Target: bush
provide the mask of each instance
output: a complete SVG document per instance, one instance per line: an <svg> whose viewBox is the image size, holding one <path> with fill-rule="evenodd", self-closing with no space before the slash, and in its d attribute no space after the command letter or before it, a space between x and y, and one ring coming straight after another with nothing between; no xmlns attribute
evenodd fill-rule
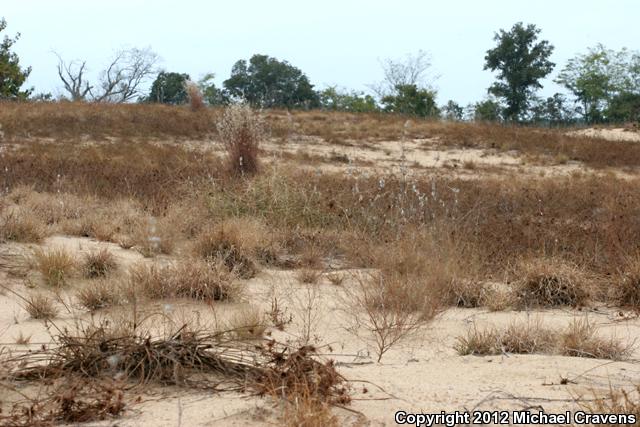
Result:
<svg viewBox="0 0 640 427"><path fill-rule="evenodd" d="M60 287L66 285L68 279L74 272L76 265L75 261L72 255L62 248L47 250L38 249L34 253L35 264L42 275L44 280L47 285L55 287Z"/></svg>
<svg viewBox="0 0 640 427"><path fill-rule="evenodd" d="M233 105L227 108L223 116L217 126L220 137L227 153L227 165L229 173L235 176L248 176L255 175L259 170L258 152L260 142L265 136L264 122L262 118L248 106L244 105Z"/></svg>
<svg viewBox="0 0 640 427"><path fill-rule="evenodd" d="M83 273L85 277L90 278L103 277L118 267L114 256L106 249L102 249L96 252L92 252L85 255L82 267Z"/></svg>

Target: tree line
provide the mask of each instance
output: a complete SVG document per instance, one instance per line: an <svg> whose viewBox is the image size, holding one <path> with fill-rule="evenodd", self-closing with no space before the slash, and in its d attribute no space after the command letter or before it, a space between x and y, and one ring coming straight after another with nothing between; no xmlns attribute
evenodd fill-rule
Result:
<svg viewBox="0 0 640 427"><path fill-rule="evenodd" d="M544 81L557 67L550 59L555 47L548 41L539 39L541 30L534 25L519 22L507 30L502 29L494 35L495 46L486 51L484 69L495 74L495 81L487 90L487 98L464 107L451 100L440 106L436 103L437 92L431 84L429 56L423 51L402 58L382 60L383 80L370 86L371 93L346 90L333 86L317 90L303 71L286 61L258 53L247 60L241 59L233 65L230 77L217 87L212 72L193 83L190 74L158 69L158 56L150 49L130 49L117 52L95 81L88 80L86 62L75 61L67 62L58 54L57 72L64 94L62 98L70 101L163 103L176 105L188 102L188 85L198 87L205 103L211 106L225 105L236 102L245 102L257 108L316 109L355 112L385 112L456 121L466 120L545 124L551 126L581 123L591 124L598 123L640 122L640 52L625 49L614 51L600 44L572 58L562 67L554 81L566 89L566 93L558 93L544 99L537 95ZM34 88L23 88L32 67L22 67L18 57L12 48L19 38L19 34L13 37L5 36L0 46L0 99L53 100L51 94L34 94ZM7 22L0 19L0 33L6 29ZM151 82L150 89L145 90L147 82Z"/></svg>

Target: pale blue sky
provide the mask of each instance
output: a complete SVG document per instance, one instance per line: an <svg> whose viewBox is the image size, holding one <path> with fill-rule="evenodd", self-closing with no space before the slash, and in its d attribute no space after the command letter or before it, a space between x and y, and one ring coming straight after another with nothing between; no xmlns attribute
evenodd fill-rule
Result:
<svg viewBox="0 0 640 427"><path fill-rule="evenodd" d="M482 70L485 51L493 46L493 33L501 28L509 28L517 21L536 24L556 48L552 58L560 67L570 57L600 42L613 49L623 48L640 49L640 0L590 0L456 0L431 1L421 0L346 0L302 1L298 0L170 1L113 0L109 1L69 0L0 0L0 15L8 20L8 35L21 31L22 37L15 48L24 64L34 66L29 82L38 91L55 91L60 86L57 80L55 50L66 59L86 59L92 71L98 71L117 48L149 46L161 56L163 68L170 71L187 72L195 79L210 71L216 72L218 83L228 77L231 67L236 60L260 53L287 60L304 71L317 87L336 84L340 86L362 90L382 77L378 58L397 57L423 49L431 53L434 73L441 75L434 85L439 89L438 101L441 105L451 98L463 104L483 98L492 79L491 73ZM548 80L542 94L550 94L559 89Z"/></svg>

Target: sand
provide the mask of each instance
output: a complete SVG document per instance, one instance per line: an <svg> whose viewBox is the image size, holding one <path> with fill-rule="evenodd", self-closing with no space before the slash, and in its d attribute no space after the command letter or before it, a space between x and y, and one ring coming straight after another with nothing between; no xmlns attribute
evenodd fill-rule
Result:
<svg viewBox="0 0 640 427"><path fill-rule="evenodd" d="M408 340L392 348L378 364L370 340L360 331L358 336L347 330L349 307L344 304L344 289L354 285L353 278L359 271L343 271L347 280L340 286L332 285L324 276L316 285L303 285L298 282L293 271L264 270L256 277L245 282L246 290L245 301L267 310L275 297L294 320L283 332L273 331L275 338L303 343L308 334L315 345L329 344L331 348L322 347L323 357L335 359L340 372L352 382L353 403L346 409L335 409L343 425L395 426L393 415L398 410L424 412L483 409L521 409L525 407L541 407L548 411L579 407L574 401L580 397L591 398L594 392L605 392L610 387L629 388L640 379L640 368L634 360L639 357L636 349L628 362L544 355L459 356L454 349L456 339L470 328L488 325L505 326L515 321L540 322L550 328L564 328L572 319L588 317L589 321L598 325L603 336L613 336L630 344L640 339L640 320L632 316L623 318L618 311L602 307L581 311L569 309L491 312L484 309L450 308ZM153 387L142 395L141 403L131 405L116 425L122 426L153 426L277 425L281 407L270 399L237 394ZM0 294L0 340L6 348L19 349L51 342L51 336L41 321L30 319L22 307L20 299L8 291ZM45 247L64 247L78 255L98 247L109 247L123 268L135 262L167 262L145 259L137 252L86 238L55 236L45 240ZM222 319L243 303L198 304L190 301L174 300L147 309L164 310L198 317L204 321ZM19 293L28 293L22 279L9 277L5 272L0 272L2 283ZM74 309L64 313L55 323L72 325L77 318L89 319L89 315ZM79 279L68 290L61 293L63 300L72 301L73 289L87 284ZM27 347L13 344L19 334L33 337ZM27 250L29 246L12 244L13 250ZM112 421L89 425L113 425Z"/></svg>

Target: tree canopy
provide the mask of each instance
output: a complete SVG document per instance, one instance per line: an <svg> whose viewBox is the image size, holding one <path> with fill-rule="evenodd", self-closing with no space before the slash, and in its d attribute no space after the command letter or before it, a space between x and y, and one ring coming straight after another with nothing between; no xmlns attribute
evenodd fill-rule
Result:
<svg viewBox="0 0 640 427"><path fill-rule="evenodd" d="M640 54L623 49L617 52L606 48L600 44L592 48L588 48L587 53L578 55L568 61L556 80L573 94L585 121L589 123L596 123L616 118L620 119L621 102L625 100L632 100L634 94L640 94ZM612 117L608 117L607 111L614 99L617 99L616 104L617 113Z"/></svg>
<svg viewBox="0 0 640 427"><path fill-rule="evenodd" d="M547 40L538 41L539 29L534 25L530 24L526 26L520 22L514 25L509 32L502 30L494 35L494 39L497 43L496 47L487 51L484 70L498 71L498 80L488 89L489 93L504 100L505 105L504 112L505 119L511 121L518 121L523 120L532 97L536 90L542 88L540 81L552 71L555 65L549 58L554 48Z"/></svg>
<svg viewBox="0 0 640 427"><path fill-rule="evenodd" d="M245 60L238 60L232 68L231 77L223 82L224 87L231 97L247 102L254 106L264 108L306 108L317 107L319 103L318 95L314 90L306 75L299 69L284 61L280 61L272 57L257 54L251 57L248 64Z"/></svg>
<svg viewBox="0 0 640 427"><path fill-rule="evenodd" d="M190 76L185 73L168 72L162 71L158 75L151 87L150 93L146 100L150 102L155 102L176 105L183 104L187 101L188 97L186 89L186 82L190 80Z"/></svg>
<svg viewBox="0 0 640 427"><path fill-rule="evenodd" d="M31 67L21 68L19 58L15 52L12 52L12 46L18 41L20 34L18 33L13 39L5 35L0 45L0 99L27 99L34 89L21 89L29 75L31 71ZM6 21L3 17L0 21L0 33L5 30L7 25Z"/></svg>
<svg viewBox="0 0 640 427"><path fill-rule="evenodd" d="M428 89L420 89L415 85L398 85L396 88L396 94L383 97L381 101L385 111L396 113L412 115L419 117L439 117L439 110L435 101L435 93Z"/></svg>

